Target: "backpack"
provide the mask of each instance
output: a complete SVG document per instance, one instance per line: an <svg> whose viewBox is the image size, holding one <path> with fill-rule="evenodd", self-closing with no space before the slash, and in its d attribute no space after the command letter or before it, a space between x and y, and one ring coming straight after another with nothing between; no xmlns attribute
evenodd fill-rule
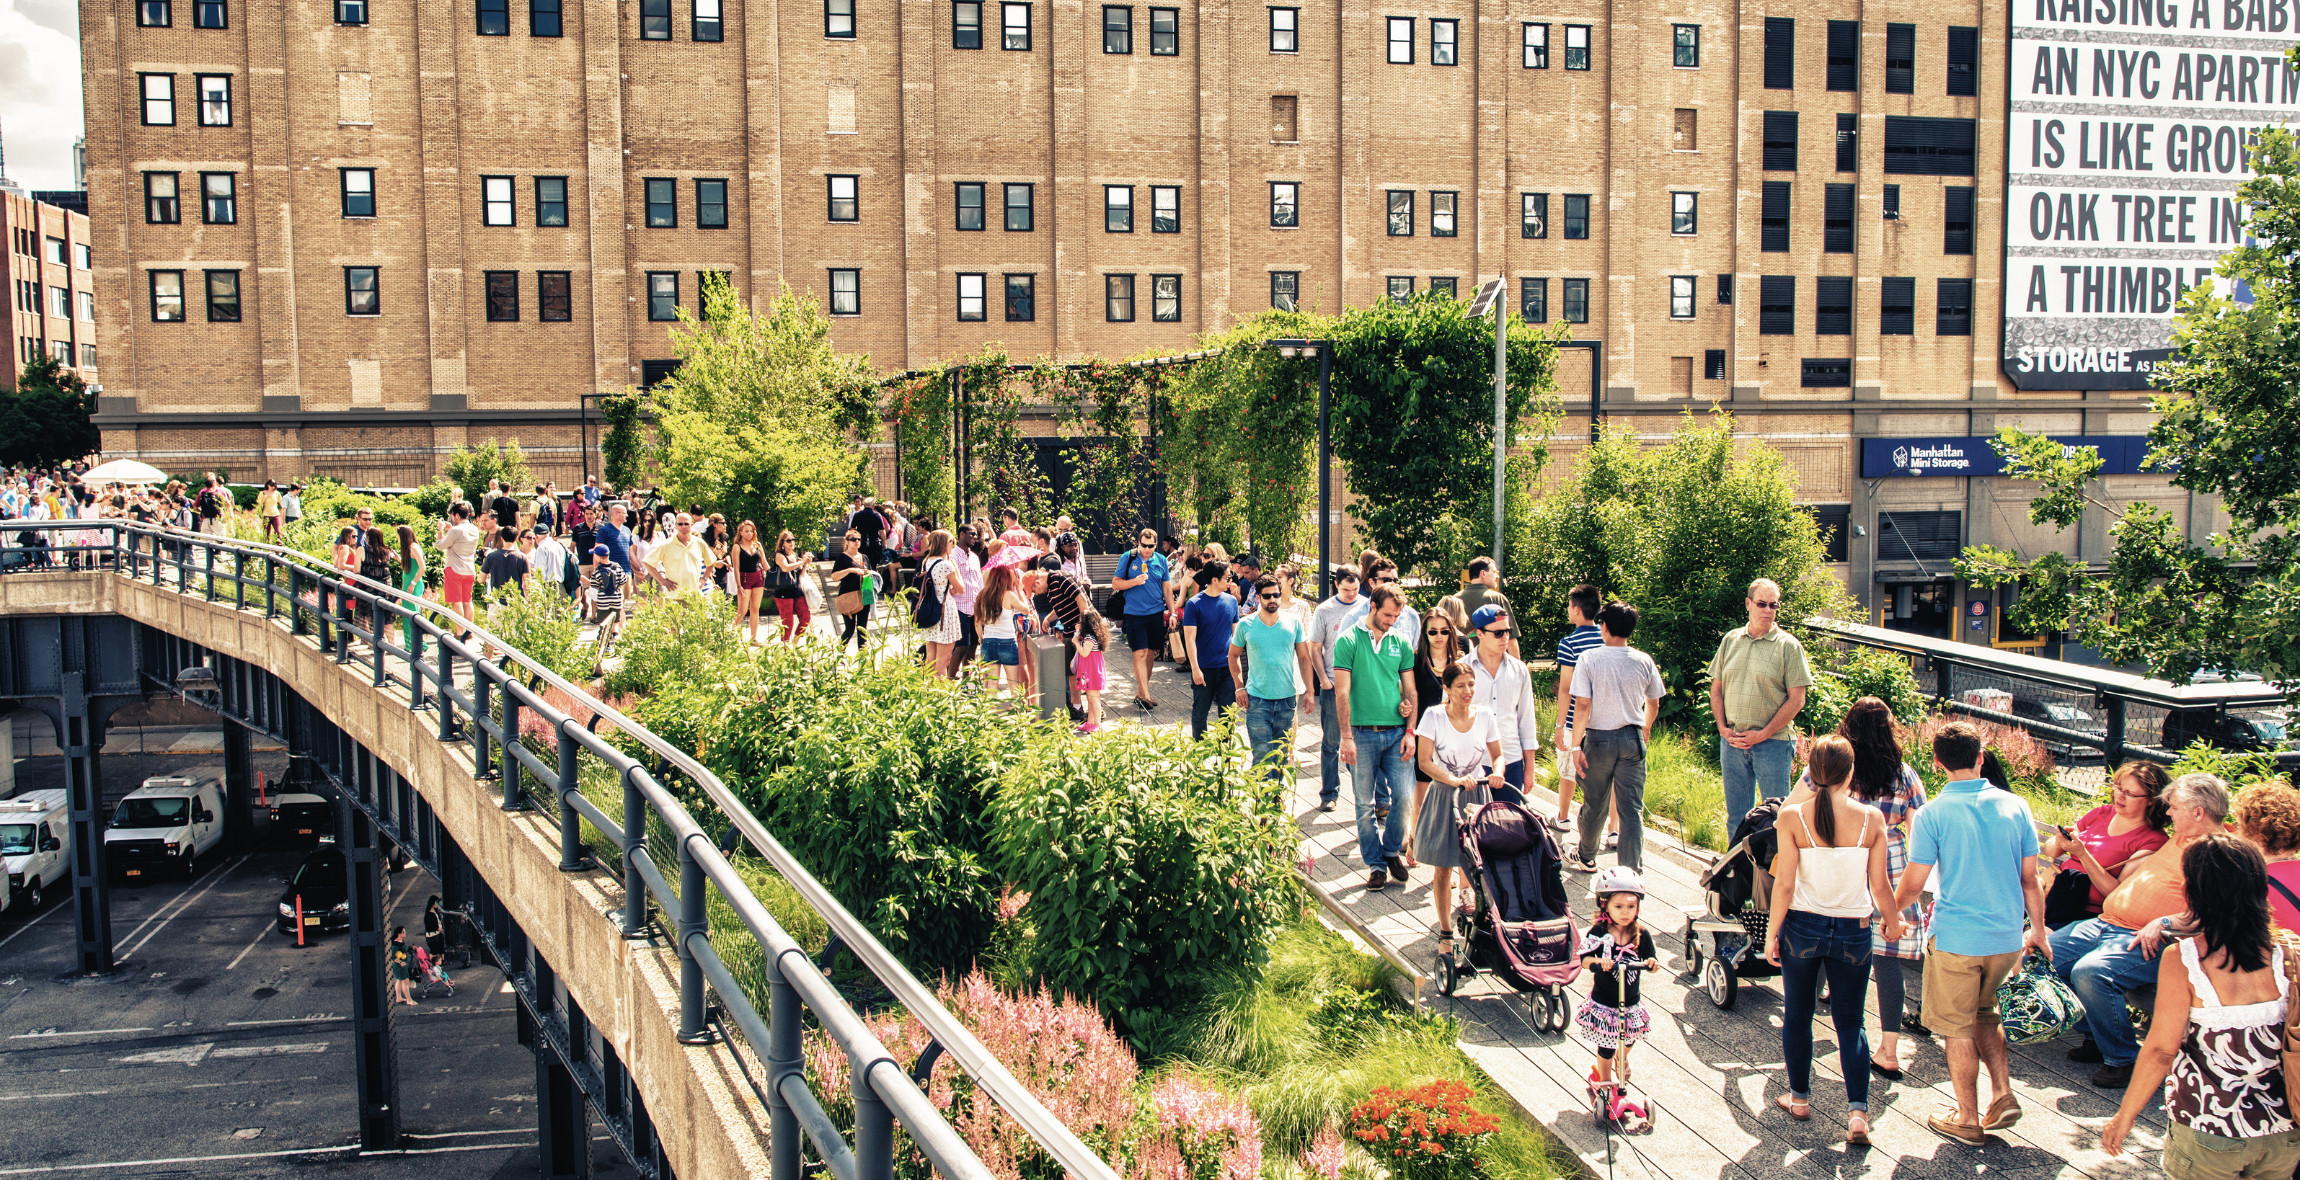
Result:
<svg viewBox="0 0 2300 1180"><path fill-rule="evenodd" d="M937 593L932 575L933 565L921 572L919 596L914 606L913 620L920 629L938 629L944 617L945 605L941 597ZM938 558L936 565L948 564Z"/></svg>
<svg viewBox="0 0 2300 1180"><path fill-rule="evenodd" d="M2033 953L2024 956L2020 968L2000 985L1995 996L2002 1016L2003 1031L2008 1044L2027 1045L2053 1040L2083 1025L2085 1009L2077 994Z"/></svg>
<svg viewBox="0 0 2300 1180"><path fill-rule="evenodd" d="M220 494L213 488L205 488L199 493L198 502L199 515L208 518L215 518L221 516Z"/></svg>

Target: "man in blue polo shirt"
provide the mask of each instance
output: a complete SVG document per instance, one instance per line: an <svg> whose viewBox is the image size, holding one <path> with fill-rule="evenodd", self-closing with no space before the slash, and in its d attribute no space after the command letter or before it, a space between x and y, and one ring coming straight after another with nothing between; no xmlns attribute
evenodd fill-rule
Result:
<svg viewBox="0 0 2300 1180"><path fill-rule="evenodd" d="M1157 551L1158 536L1154 529L1144 528L1139 533L1137 547L1122 556L1112 578L1111 591L1121 604L1120 623L1131 650L1135 676L1135 702L1143 708L1156 707L1157 701L1149 695L1153 656L1165 646L1166 637L1163 589L1170 575L1167 559Z"/></svg>
<svg viewBox="0 0 2300 1180"><path fill-rule="evenodd" d="M1997 986L2018 966L2024 945L2051 959L2051 946L2044 918L2044 898L2036 873L2039 844L2027 801L1989 783L1980 773L1984 743L1970 723L1952 722L1934 738L1933 759L1951 780L1917 815L1908 848L1908 867L1897 889L1896 909L1906 909L1932 882L1936 900L1925 957L1923 1019L1944 1041L1956 1103L1950 1114L1930 1116L1927 1124L1936 1132L1974 1147L1986 1144L1986 1132L2010 1128L2022 1115L2009 1079L2009 1056L1996 1001ZM1991 1076L1993 1099L1984 1112L1978 1102L1978 1070L1985 1061Z"/></svg>

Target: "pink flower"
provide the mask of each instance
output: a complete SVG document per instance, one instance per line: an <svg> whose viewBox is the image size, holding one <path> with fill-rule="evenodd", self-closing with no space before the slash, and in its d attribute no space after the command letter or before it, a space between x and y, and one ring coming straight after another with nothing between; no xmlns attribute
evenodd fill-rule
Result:
<svg viewBox="0 0 2300 1180"><path fill-rule="evenodd" d="M1301 1153L1299 1162L1304 1171L1328 1180L1339 1180L1345 1156L1344 1146L1334 1127L1329 1124L1321 1127L1306 1150Z"/></svg>

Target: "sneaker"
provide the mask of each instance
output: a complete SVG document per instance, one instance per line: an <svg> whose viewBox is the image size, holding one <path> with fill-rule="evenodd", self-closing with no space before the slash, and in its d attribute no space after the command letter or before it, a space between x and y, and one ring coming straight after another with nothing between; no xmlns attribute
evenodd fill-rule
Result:
<svg viewBox="0 0 2300 1180"><path fill-rule="evenodd" d="M1971 1146L1985 1146L1987 1142L1986 1132L1979 1125L1957 1121L1953 1111L1945 1115L1937 1114L1928 1117L1927 1126L1937 1133Z"/></svg>
<svg viewBox="0 0 2300 1180"><path fill-rule="evenodd" d="M1565 859L1565 867L1571 871L1585 874L1594 873L1598 867L1594 862L1582 859L1576 854L1569 854Z"/></svg>
<svg viewBox="0 0 2300 1180"><path fill-rule="evenodd" d="M2090 1080L2094 1086L2106 1089L2122 1089L2128 1087L2132 1077L2133 1067L2131 1063L2120 1065L2104 1065L2092 1074Z"/></svg>
<svg viewBox="0 0 2300 1180"><path fill-rule="evenodd" d="M1382 890L1387 884L1387 876L1385 868L1374 868L1370 872L1366 887L1369 892Z"/></svg>
<svg viewBox="0 0 2300 1180"><path fill-rule="evenodd" d="M2067 1051L2066 1058L2071 1062L2091 1064L2101 1064L2104 1060L2096 1043L2087 1036L2077 1047Z"/></svg>
<svg viewBox="0 0 2300 1180"><path fill-rule="evenodd" d="M1389 857L1386 862L1389 876L1402 887L1410 881L1410 869L1400 857Z"/></svg>
<svg viewBox="0 0 2300 1180"><path fill-rule="evenodd" d="M1318 805L1317 809L1321 812L1329 813L1334 811L1336 807L1336 800L1332 799L1321 799Z"/></svg>
<svg viewBox="0 0 2300 1180"><path fill-rule="evenodd" d="M1609 850L1617 849L1619 840L1619 833L1615 831L1609 831L1604 834L1603 843L1603 848Z"/></svg>

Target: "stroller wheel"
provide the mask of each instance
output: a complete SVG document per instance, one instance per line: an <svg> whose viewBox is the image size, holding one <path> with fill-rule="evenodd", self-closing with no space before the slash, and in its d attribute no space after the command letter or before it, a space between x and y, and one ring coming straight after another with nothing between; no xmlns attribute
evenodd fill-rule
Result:
<svg viewBox="0 0 2300 1180"><path fill-rule="evenodd" d="M1715 1007L1721 1010L1730 1010L1736 1001L1739 984L1737 973L1724 960L1712 958L1706 962L1702 974L1704 988Z"/></svg>
<svg viewBox="0 0 2300 1180"><path fill-rule="evenodd" d="M1561 990L1552 992L1550 997L1551 1019L1552 1031L1563 1033L1571 1024L1570 1003L1567 994Z"/></svg>

